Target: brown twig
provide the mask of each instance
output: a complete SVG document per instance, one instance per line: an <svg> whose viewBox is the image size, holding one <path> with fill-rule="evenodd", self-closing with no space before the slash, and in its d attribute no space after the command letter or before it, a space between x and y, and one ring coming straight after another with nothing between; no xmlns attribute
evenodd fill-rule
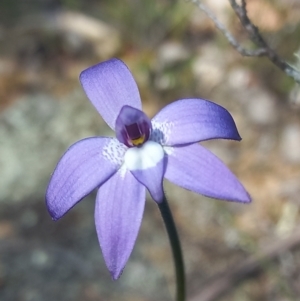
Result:
<svg viewBox="0 0 300 301"><path fill-rule="evenodd" d="M260 33L258 28L252 23L247 14L246 5L246 0L242 0L240 5L237 4L236 0L229 0L230 3L233 9L240 20L242 25L247 32L251 41L257 46L257 50L248 50L241 46L236 40L233 36L225 27L207 7L199 0L190 0L195 4L213 21L215 25L224 35L229 42L238 52L244 56L263 56L267 57L270 61L298 83L300 83L300 71L295 68L283 60L268 44L265 40Z"/></svg>
<svg viewBox="0 0 300 301"><path fill-rule="evenodd" d="M261 49L251 50L246 49L239 44L233 36L226 28L217 18L210 9L206 6L199 0L191 0L192 2L196 4L198 8L204 12L213 22L218 29L222 32L229 42L238 52L244 56L261 56L265 55L265 49Z"/></svg>
<svg viewBox="0 0 300 301"><path fill-rule="evenodd" d="M289 250L291 250L300 245L300 226L291 234L287 238L276 241L268 246L263 248L256 254L250 257L241 263L218 275L213 277L203 288L200 293L188 301L214 301L223 296L231 290L236 287L237 284L252 276L263 271L263 267L266 262L273 260Z"/></svg>
<svg viewBox="0 0 300 301"><path fill-rule="evenodd" d="M258 46L266 50L266 55L269 59L271 61L288 75L293 78L296 82L300 83L300 72L280 58L280 57L268 44L265 40L260 33L258 28L251 22L247 14L246 5L246 0L242 0L242 4L240 5L237 4L236 0L229 0L230 4L240 20L243 26L249 35L250 39Z"/></svg>

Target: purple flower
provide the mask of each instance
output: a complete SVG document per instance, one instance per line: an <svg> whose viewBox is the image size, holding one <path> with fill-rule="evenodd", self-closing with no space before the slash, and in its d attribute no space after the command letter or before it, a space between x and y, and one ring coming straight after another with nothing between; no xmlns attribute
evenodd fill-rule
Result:
<svg viewBox="0 0 300 301"><path fill-rule="evenodd" d="M116 133L116 138L102 137L93 137L84 139L72 145L60 160L53 174L46 193L46 201L49 212L54 220L59 219L77 203L93 190L98 189L95 212L96 228L100 244L106 264L113 278L117 279L121 274L134 246L141 223L144 209L146 187L157 204L163 200L163 177L184 188L212 198L246 203L250 202L250 197L241 184L231 172L217 157L196 142L218 138L240 140L236 126L231 116L226 109L209 101L201 99L181 99L164 107L151 121L142 111L140 96L135 80L125 64L117 59L112 59L84 70L80 76L81 83L89 99L107 123Z"/></svg>

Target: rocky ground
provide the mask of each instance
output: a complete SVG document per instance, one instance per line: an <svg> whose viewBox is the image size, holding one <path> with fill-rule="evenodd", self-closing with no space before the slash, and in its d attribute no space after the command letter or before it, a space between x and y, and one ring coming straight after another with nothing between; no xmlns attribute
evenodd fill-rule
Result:
<svg viewBox="0 0 300 301"><path fill-rule="evenodd" d="M13 1L0 4L0 192L0 300L7 301L129 300L136 301L174 300L174 281L172 259L166 235L155 203L148 198L142 227L132 256L120 280L113 282L105 268L95 231L93 216L95 194L90 195L58 222L53 222L47 213L44 202L44 194L51 173L56 163L66 148L83 137L113 134L88 101L78 82L79 71L97 62L116 56L127 62L139 85L145 111L152 117L163 105L180 98L194 96L209 99L226 107L233 115L242 138L242 142L220 141L208 141L203 144L220 157L238 176L252 196L252 204L246 205L210 200L165 182L166 190L182 240L187 274L187 287L189 300L198 301L218 300L223 301L297 301L300 295L300 232L299 228L300 158L300 94L292 80L264 58L243 58L233 49L202 12L189 2L114 0L109 3L91 1L89 6L80 1L48 1L42 5L38 3L19 6ZM268 41L286 59L293 63L293 55L299 48L299 31L300 8L297 1L254 1L249 1L249 15L261 29ZM251 46L226 0L208 1L211 8L243 44ZM3 18L9 13L12 18Z"/></svg>

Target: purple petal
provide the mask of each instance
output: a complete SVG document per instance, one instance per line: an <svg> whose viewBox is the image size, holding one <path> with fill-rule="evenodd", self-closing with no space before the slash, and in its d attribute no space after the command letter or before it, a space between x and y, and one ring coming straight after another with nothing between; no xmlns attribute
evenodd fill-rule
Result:
<svg viewBox="0 0 300 301"><path fill-rule="evenodd" d="M125 165L139 182L146 186L150 194L155 201L159 203L163 200L163 179L165 171L166 161L166 157L163 149L161 145L153 141L148 141L140 147L135 147L128 149L124 157L124 161Z"/></svg>
<svg viewBox="0 0 300 301"><path fill-rule="evenodd" d="M117 139L111 138L105 138L96 137L84 139L74 144L68 149L59 162L51 178L46 194L46 202L48 210L54 220L59 219L77 203L94 189L103 183L117 171L122 163L126 147L119 143Z"/></svg>
<svg viewBox="0 0 300 301"><path fill-rule="evenodd" d="M129 106L123 106L117 118L116 122L116 126L115 130L117 139L129 147L133 146L137 146L142 144L149 139L150 133L152 128L150 120L144 112Z"/></svg>
<svg viewBox="0 0 300 301"><path fill-rule="evenodd" d="M152 139L164 145L177 145L188 144L206 140L219 138L237 140L241 140L236 127L234 120L226 109L212 102L201 99L183 99L172 103L163 108L152 120L153 132L151 140Z"/></svg>
<svg viewBox="0 0 300 301"><path fill-rule="evenodd" d="M119 278L126 264L133 249L141 223L145 204L145 187L136 180L129 171L121 170L100 187L97 196L95 214L95 222L99 241L106 264L114 280Z"/></svg>
<svg viewBox="0 0 300 301"><path fill-rule="evenodd" d="M224 164L224 163L209 151L200 145L194 144L192 145L172 148L169 150L168 163L165 176L168 180L182 187L212 198L240 202L249 203L251 200L249 195L236 177Z"/></svg>
<svg viewBox="0 0 300 301"><path fill-rule="evenodd" d="M131 73L125 64L120 59L112 59L93 66L83 71L80 75L80 81L87 96L108 125L114 130L116 119L121 109L125 104L141 110L141 101L137 85Z"/></svg>

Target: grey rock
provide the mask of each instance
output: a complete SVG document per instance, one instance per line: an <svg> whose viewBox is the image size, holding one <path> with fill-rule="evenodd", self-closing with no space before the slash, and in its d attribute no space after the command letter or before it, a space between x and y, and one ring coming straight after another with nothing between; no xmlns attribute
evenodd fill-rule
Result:
<svg viewBox="0 0 300 301"><path fill-rule="evenodd" d="M52 172L55 167L58 160L70 145L82 138L99 135L112 135L102 119L84 95L80 92L75 92L67 98L58 101L51 97L45 94L29 95L18 100L15 105L2 112L0 116L0 168L1 172L0 185L0 202L7 202L24 200L33 196L38 197L44 195L45 188Z"/></svg>
<svg viewBox="0 0 300 301"><path fill-rule="evenodd" d="M41 34L49 35L49 33L55 34L63 37L64 45L69 51L74 52L84 49L87 46L92 47L97 57L104 58L108 58L115 55L121 46L121 38L119 33L116 29L102 21L80 12L77 12L69 10L57 10L44 13L27 14L20 20L18 25L7 33L7 35L16 35L26 39L27 38L34 38L33 32ZM0 39L1 37L1 27L0 29Z"/></svg>
<svg viewBox="0 0 300 301"><path fill-rule="evenodd" d="M228 64L228 60L225 53L213 45L207 44L201 48L201 52L195 58L192 64L192 71L199 86L204 87L208 89L211 89L221 84L226 76L226 65Z"/></svg>
<svg viewBox="0 0 300 301"><path fill-rule="evenodd" d="M289 124L284 127L284 128L282 132L280 143L280 148L282 157L286 160L291 163L300 163L300 125L298 124Z"/></svg>
<svg viewBox="0 0 300 301"><path fill-rule="evenodd" d="M159 68L172 65L176 63L184 60L188 58L190 54L187 48L182 44L178 42L173 41L169 41L164 43L159 47L158 52L158 64Z"/></svg>
<svg viewBox="0 0 300 301"><path fill-rule="evenodd" d="M245 106L247 115L251 122L257 125L263 126L272 125L276 122L278 115L278 111L276 107L276 103L274 97L269 93L259 88L253 88L247 91L244 95L245 99Z"/></svg>

